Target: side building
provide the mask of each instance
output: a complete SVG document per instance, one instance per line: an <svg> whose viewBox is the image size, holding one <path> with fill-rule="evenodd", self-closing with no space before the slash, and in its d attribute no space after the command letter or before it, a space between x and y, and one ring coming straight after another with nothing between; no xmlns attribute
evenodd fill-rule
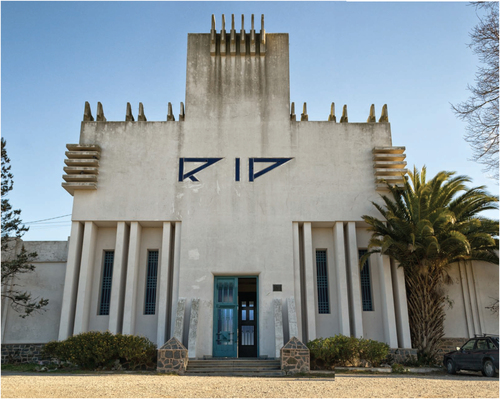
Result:
<svg viewBox="0 0 500 399"><path fill-rule="evenodd" d="M254 29L253 15L250 32L235 29L233 17L231 29L216 31L214 17L210 34L188 34L186 97L177 119L169 102L167 121L147 121L142 103L135 118L128 103L124 122L107 121L100 102L94 117L87 102L78 144L68 144L63 187L74 197L71 233L68 243L24 243L41 249L35 275L27 279L25 287L51 299L47 313L20 320L4 302L2 318L2 348L15 344L38 344L92 330L144 335L161 346L174 335L189 349L189 357L278 357L281 346L293 336L304 342L341 333L386 342L392 348L411 348L403 270L384 255L372 255L362 271L357 264L371 237L361 215L377 215L372 203L386 190L382 179L400 185L406 172L405 147L393 146L386 105L378 118L372 105L366 124L349 122L346 105L337 119L333 103L324 121L309 121L305 103L299 116L290 100L288 33L265 33L263 16L260 31ZM448 289L454 306L447 311L446 337L463 339L478 333L498 333L498 316L485 309L498 295L498 266L481 264L453 269L452 274L457 283Z"/></svg>

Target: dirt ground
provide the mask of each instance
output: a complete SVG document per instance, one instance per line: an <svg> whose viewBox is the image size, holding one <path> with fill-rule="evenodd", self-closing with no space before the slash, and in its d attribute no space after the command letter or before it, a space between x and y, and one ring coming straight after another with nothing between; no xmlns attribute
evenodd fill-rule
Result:
<svg viewBox="0 0 500 399"><path fill-rule="evenodd" d="M462 375L452 376L443 374L419 376L411 375L365 375L337 374L334 381L325 379L263 378L226 377L203 377L163 375L113 374L68 375L54 374L13 373L2 373L1 386L1 398L61 398L142 398L146 397L211 398L327 398L335 398L416 397L499 398L499 378L488 378L477 375Z"/></svg>

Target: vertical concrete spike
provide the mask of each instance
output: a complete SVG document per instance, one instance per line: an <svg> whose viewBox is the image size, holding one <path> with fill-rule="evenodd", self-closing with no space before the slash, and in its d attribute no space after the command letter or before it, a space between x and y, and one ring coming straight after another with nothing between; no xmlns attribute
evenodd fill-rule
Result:
<svg viewBox="0 0 500 399"><path fill-rule="evenodd" d="M216 15L212 14L211 29L211 37L210 52L212 56L215 56L216 54L216 31L215 16Z"/></svg>
<svg viewBox="0 0 500 399"><path fill-rule="evenodd" d="M185 115L184 106L183 102L180 102L180 108L179 121L184 121L185 119Z"/></svg>
<svg viewBox="0 0 500 399"><path fill-rule="evenodd" d="M340 123L348 123L348 122L347 105L344 105L342 113L342 117L341 118Z"/></svg>
<svg viewBox="0 0 500 399"><path fill-rule="evenodd" d="M381 116L378 122L385 123L389 122L388 117L388 113L387 104L384 104L383 108L382 106L382 111Z"/></svg>
<svg viewBox="0 0 500 399"><path fill-rule="evenodd" d="M234 14L233 13L231 19L232 19L231 23L230 40L230 53L232 56L236 55L236 36L235 27Z"/></svg>
<svg viewBox="0 0 500 399"><path fill-rule="evenodd" d="M225 16L226 15L222 14L222 27L220 35L220 54L223 56L225 56L227 52L226 45L226 39L225 20Z"/></svg>
<svg viewBox="0 0 500 399"><path fill-rule="evenodd" d="M128 101L127 103L126 112L126 116L125 121L133 121L135 120L132 113L131 105Z"/></svg>
<svg viewBox="0 0 500 399"><path fill-rule="evenodd" d="M301 115L301 121L308 121L307 106L306 102L304 102L303 107L303 113Z"/></svg>
<svg viewBox="0 0 500 399"><path fill-rule="evenodd" d="M242 14L241 24L240 41L240 54L241 56L245 56L246 54L246 35L244 27L244 15Z"/></svg>
<svg viewBox="0 0 500 399"><path fill-rule="evenodd" d="M144 108L142 102L139 103L138 121L147 121L147 120L144 113Z"/></svg>
<svg viewBox="0 0 500 399"><path fill-rule="evenodd" d="M328 121L336 122L335 109L335 105L332 101L331 106L331 110L330 114L328 118Z"/></svg>
<svg viewBox="0 0 500 399"><path fill-rule="evenodd" d="M85 122L90 121L94 121L94 119L92 115L90 106L89 102L86 101L85 103L83 121Z"/></svg>
<svg viewBox="0 0 500 399"><path fill-rule="evenodd" d="M175 121L175 118L172 111L172 105L169 101L168 106L167 121Z"/></svg>
<svg viewBox="0 0 500 399"><path fill-rule="evenodd" d="M294 102L292 102L291 105L291 112L290 117L291 121L296 121L295 106Z"/></svg>
<svg viewBox="0 0 500 399"><path fill-rule="evenodd" d="M262 14L261 17L261 22L260 41L260 55L265 55L266 53L266 35L264 25L264 14Z"/></svg>
<svg viewBox="0 0 500 399"><path fill-rule="evenodd" d="M96 121L105 122L106 122L106 119L104 115L103 108L102 104L99 101L97 105L97 110Z"/></svg>
<svg viewBox="0 0 500 399"><path fill-rule="evenodd" d="M373 103L370 108L370 112L369 116L367 120L367 124L368 123L376 122L375 109L375 107Z"/></svg>
<svg viewBox="0 0 500 399"><path fill-rule="evenodd" d="M252 14L251 17L251 22L250 41L250 55L255 55L256 51L255 35L254 22L254 14Z"/></svg>

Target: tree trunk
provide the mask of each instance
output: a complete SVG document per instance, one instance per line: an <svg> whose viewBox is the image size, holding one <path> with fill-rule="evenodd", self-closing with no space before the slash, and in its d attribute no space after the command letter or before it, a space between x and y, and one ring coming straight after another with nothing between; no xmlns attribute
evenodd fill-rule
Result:
<svg viewBox="0 0 500 399"><path fill-rule="evenodd" d="M407 272L406 277L406 285L410 330L413 347L417 349L419 359L430 361L435 359L439 348L439 344L444 334L444 320L445 316L444 307L445 298L443 293L441 273L424 267L418 270Z"/></svg>

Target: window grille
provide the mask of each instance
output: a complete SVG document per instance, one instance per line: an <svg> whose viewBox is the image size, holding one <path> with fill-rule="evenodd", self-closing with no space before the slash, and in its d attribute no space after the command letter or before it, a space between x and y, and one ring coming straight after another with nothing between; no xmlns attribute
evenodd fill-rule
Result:
<svg viewBox="0 0 500 399"><path fill-rule="evenodd" d="M112 283L113 264L114 258L114 251L104 251L104 258L102 279L101 292L101 297L99 309L99 315L109 315L110 303L110 299Z"/></svg>
<svg viewBox="0 0 500 399"><path fill-rule="evenodd" d="M373 311L373 304L372 299L371 286L370 269L369 260L367 259L362 268L360 272L361 290L363 311ZM359 259L366 254L367 250L359 250Z"/></svg>
<svg viewBox="0 0 500 399"><path fill-rule="evenodd" d="M327 265L326 250L316 250L317 289L318 297L318 312L321 314L326 314L330 313L329 304L328 280L327 271Z"/></svg>
<svg viewBox="0 0 500 399"><path fill-rule="evenodd" d="M158 263L158 250L154 251L148 251L147 277L146 282L145 303L145 307L144 314L149 315L154 315L156 308L156 295L157 285Z"/></svg>

